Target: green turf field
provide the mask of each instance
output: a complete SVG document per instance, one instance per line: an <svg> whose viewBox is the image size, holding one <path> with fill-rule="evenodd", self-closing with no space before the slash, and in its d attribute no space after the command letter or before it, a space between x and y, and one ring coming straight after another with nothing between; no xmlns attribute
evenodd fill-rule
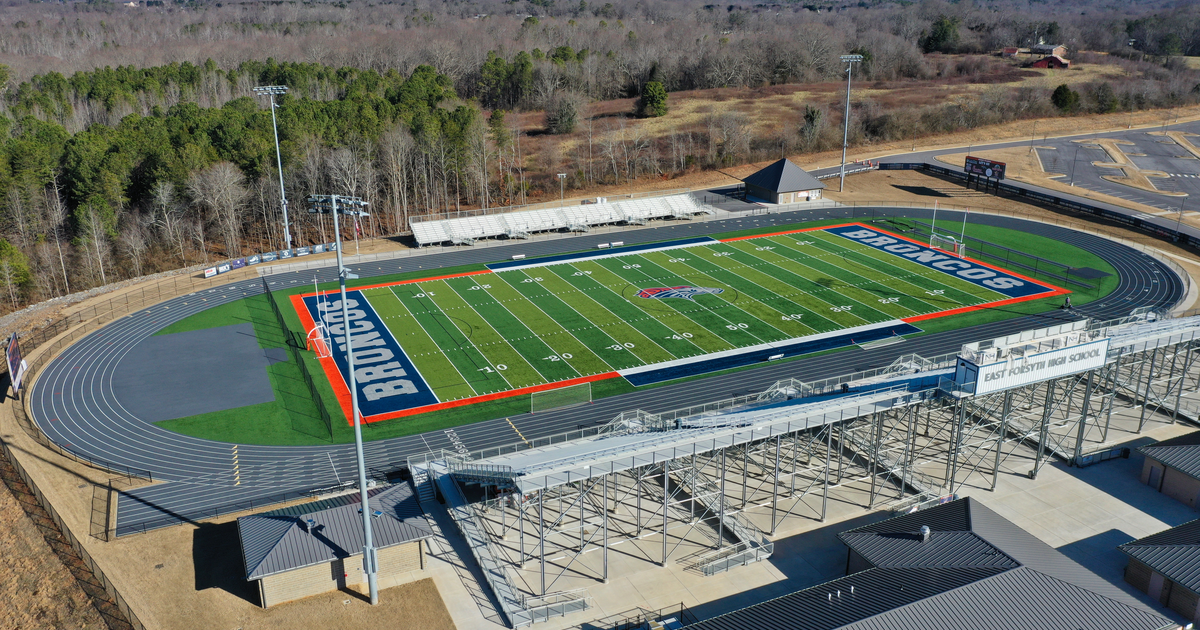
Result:
<svg viewBox="0 0 1200 630"><path fill-rule="evenodd" d="M322 425L317 405L324 406L328 415L341 414L330 385L322 378L317 379L318 398L315 402L300 378L299 362L304 362L310 374L321 376L321 367L311 352L295 351L289 361L271 366L271 379L276 392L277 402L214 414L208 414L160 422L160 426L178 432L203 438L241 443L296 445L302 444L345 443L353 440L352 430L343 422L333 422L329 429ZM1118 280L1114 269L1097 256L1086 251L1045 238L1007 229L968 224L967 237L972 236L1032 253L1071 267L1092 267L1114 275L1101 281L1095 291L1086 291L1075 285L1065 285L1075 291L1071 300L1078 305L1102 298L1114 288ZM457 426L486 419L526 413L529 409L529 397L525 396L498 400L365 425L364 436L367 440L382 439ZM256 296L233 304L204 311L174 324L161 332L165 333L252 321L263 347L280 347L288 334L280 329L263 296ZM928 333L984 323L1054 309L1062 302L1060 298L1038 300L928 320L920 323L920 327ZM484 270L482 264L431 270L413 267L393 276L369 278L351 283L351 287L419 279L435 275L445 275ZM302 334L303 326L289 305L288 295L313 292L309 285L281 289L275 293L290 332ZM610 379L593 383L593 397L597 398L629 392L635 389L623 379ZM840 220L732 232L717 236L724 238L811 227L845 222ZM904 234L913 227L910 219L894 218L875 222L880 228ZM505 285L521 294L526 301L523 291L535 296L538 289L545 289L547 275L541 275L543 282L538 284L503 281ZM854 308L855 303L847 302L852 307L848 313L857 317L861 315L894 317L899 311L893 311L894 303L885 311L872 307L875 315L866 310ZM819 290L810 284L806 294L832 306L825 298L833 300L838 291L823 286ZM595 330L608 334L608 326L595 326L591 318L598 318L598 307L577 309ZM746 313L738 304L722 306L711 298L721 299L721 295L702 296L720 314L735 307ZM1042 273L1034 273L1022 268L1013 268L1027 275L1054 284L1061 284L1061 279ZM568 285L589 280L583 276L561 276L556 273L551 278ZM763 268L752 267L753 260L747 258L738 260L745 273L763 272ZM785 293L774 304L785 305L784 299L794 304L806 297ZM589 350L593 356L611 367L615 359L596 350ZM721 286L710 281L691 281L693 274L685 284L714 287L734 286L728 283ZM614 274L628 282L624 275L635 270L605 268L603 273ZM961 228L961 223L939 221L939 226L956 231ZM707 269L671 270L677 278L681 271L687 274L707 273ZM774 312L782 312L768 299L755 308L769 307ZM694 324L710 334L712 339L725 338L700 324ZM847 282L846 278L826 274L820 276L836 282ZM475 300L480 289L472 289L459 287ZM574 294L589 295L592 291L571 286ZM806 322L803 316L798 322L812 329L816 319ZM320 287L323 291L336 290L336 284L329 283ZM1005 261L983 257L985 261L1003 266ZM752 255L761 260L763 254L776 252L756 252L751 247ZM518 274L514 271L488 275L491 279L506 274ZM714 398L726 397L730 392L714 392ZM690 376L686 380L709 377L713 374ZM675 317L689 315L672 308ZM847 371L854 367L852 358L847 359ZM533 355L534 360L551 355L549 350L540 356ZM634 330L633 325L620 318L624 326ZM664 269L672 263L663 262L655 265ZM830 351L854 354L853 349ZM932 304L920 299L931 307L940 306L937 302ZM814 263L832 260L827 256ZM947 301L938 310L950 307ZM819 301L811 309L816 314ZM638 357L637 353L629 352L630 357ZM646 333L638 331L645 338L650 338ZM852 259L859 254L853 253L848 257ZM733 243L717 247L732 247ZM779 273L773 267L769 273ZM699 308L698 304L684 307ZM753 293L742 300L753 298ZM670 305L659 303L659 308ZM559 349L574 355L568 349ZM415 318L410 311L408 317Z"/></svg>
<svg viewBox="0 0 1200 630"><path fill-rule="evenodd" d="M1007 295L820 230L595 259L587 259L509 271L371 288L362 291L441 402L609 373L624 369L751 347L1003 300ZM640 297L639 290L692 286L713 291L670 300Z"/></svg>

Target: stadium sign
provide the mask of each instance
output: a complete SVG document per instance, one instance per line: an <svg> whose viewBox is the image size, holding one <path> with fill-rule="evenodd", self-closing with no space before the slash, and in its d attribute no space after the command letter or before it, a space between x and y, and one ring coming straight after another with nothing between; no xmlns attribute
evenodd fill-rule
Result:
<svg viewBox="0 0 1200 630"><path fill-rule="evenodd" d="M679 286L675 287L660 287L643 289L637 292L636 296L641 298L656 299L680 298L694 301L695 296L707 294L720 294L724 290L720 288L710 288L686 286Z"/></svg>
<svg viewBox="0 0 1200 630"><path fill-rule="evenodd" d="M404 397L403 408L435 404L439 401L378 315L359 291L348 291L347 296L347 327L343 321L342 303L340 299L323 299L319 296L305 296L303 300L309 315L314 322L321 322L326 326L333 349L332 356L321 361L333 361L341 376L341 391L347 392L349 367L346 354L345 335L348 329L354 354L356 386L360 412L364 418L397 409L395 397Z"/></svg>
<svg viewBox="0 0 1200 630"><path fill-rule="evenodd" d="M997 180L1002 180L1005 176L1006 163L989 160L971 156L967 156L964 167L964 172L971 175L976 175Z"/></svg>
<svg viewBox="0 0 1200 630"><path fill-rule="evenodd" d="M1104 338L1099 340L1025 356L1015 356L1011 352L1005 360L979 365L959 356L954 380L961 384L975 383L975 395L981 395L1082 372L1100 367L1105 364L1110 339Z"/></svg>
<svg viewBox="0 0 1200 630"><path fill-rule="evenodd" d="M1024 297L1054 291L1049 287L972 260L943 253L939 251L899 237L864 228L858 225L825 228L829 232L944 273L952 275L972 283L992 290L1012 298Z"/></svg>
<svg viewBox="0 0 1200 630"><path fill-rule="evenodd" d="M23 358L19 345L17 333L13 333L8 342L6 349L6 358L8 366L10 378L10 382L14 395L18 394L23 376L27 368L27 364Z"/></svg>

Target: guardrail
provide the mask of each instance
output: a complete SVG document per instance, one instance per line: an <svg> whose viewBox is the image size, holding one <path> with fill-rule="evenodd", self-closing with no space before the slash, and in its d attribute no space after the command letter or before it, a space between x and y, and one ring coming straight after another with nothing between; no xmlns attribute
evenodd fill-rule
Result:
<svg viewBox="0 0 1200 630"><path fill-rule="evenodd" d="M1081 468L1112 459L1122 458L1127 460L1130 456L1130 448L1126 447L1113 447L1082 454L1071 462L1071 465Z"/></svg>

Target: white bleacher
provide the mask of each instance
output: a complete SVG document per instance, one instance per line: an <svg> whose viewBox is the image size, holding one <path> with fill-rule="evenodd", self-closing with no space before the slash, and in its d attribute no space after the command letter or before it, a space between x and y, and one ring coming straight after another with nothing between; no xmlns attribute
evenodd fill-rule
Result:
<svg viewBox="0 0 1200 630"><path fill-rule="evenodd" d="M585 231L591 226L622 223L641 224L653 219L689 217L696 214L712 213L688 194L672 196L625 200L617 202L571 206L558 209L541 209L512 212L499 215L487 215L413 223L413 234L419 246L446 242L469 244L478 239L505 236L512 238L526 238L530 233L564 229L575 231Z"/></svg>

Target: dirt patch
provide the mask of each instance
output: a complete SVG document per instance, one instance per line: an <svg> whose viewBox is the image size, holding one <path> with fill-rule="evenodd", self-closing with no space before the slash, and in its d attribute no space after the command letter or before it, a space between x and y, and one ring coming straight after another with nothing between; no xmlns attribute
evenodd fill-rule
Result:
<svg viewBox="0 0 1200 630"><path fill-rule="evenodd" d="M0 462L6 482L0 485L0 547L4 554L5 577L0 583L0 608L3 612L0 629L59 628L101 629L108 627L79 583L54 552L44 534L55 538L57 534L48 518L38 520L39 526L27 515L23 505L35 510L39 508L34 496L24 493L18 498L7 484L13 479L20 480L6 462Z"/></svg>

